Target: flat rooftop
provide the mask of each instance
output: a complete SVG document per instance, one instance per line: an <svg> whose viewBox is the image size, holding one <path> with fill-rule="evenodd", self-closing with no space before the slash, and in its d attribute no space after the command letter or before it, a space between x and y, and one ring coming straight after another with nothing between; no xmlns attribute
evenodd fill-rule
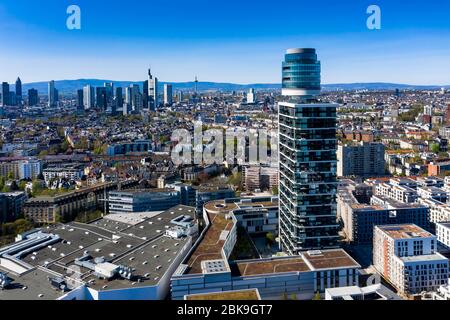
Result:
<svg viewBox="0 0 450 320"><path fill-rule="evenodd" d="M251 289L249 290L241 290L221 292L198 294L186 295L185 300L195 301L198 300L237 300L261 300L257 289Z"/></svg>
<svg viewBox="0 0 450 320"><path fill-rule="evenodd" d="M450 222L439 222L441 223L438 223L436 224L444 227L450 229Z"/></svg>
<svg viewBox="0 0 450 320"><path fill-rule="evenodd" d="M159 283L162 278L185 247L189 238L183 237L176 239L165 236L165 230L177 226L170 221L181 216L188 216L195 222L195 208L180 205L158 214L139 214L136 219L127 219L124 214L119 217L107 216L92 223L88 224L73 222L66 224L58 224L39 229L42 233L60 236L58 241L30 250L22 255L19 260L29 265L30 270L19 275L18 270L9 266L0 268L0 272L6 273L13 281L11 286L0 292L0 300L28 299L36 301L38 295L43 294L42 299L52 300L66 294L60 290L55 290L47 277L61 277L68 281L70 275L77 276L88 286L99 291L155 285ZM75 261L85 255L89 256L91 261L97 258L101 258L106 262L116 265L122 265L133 269L133 276L132 280L117 277L109 280L103 280L97 277L92 270L82 266L76 266Z"/></svg>
<svg viewBox="0 0 450 320"><path fill-rule="evenodd" d="M48 278L50 277L55 278L55 274L50 271L35 269L21 276L20 277L9 272L0 266L0 272L6 273L11 280L11 284L8 289L0 290L0 300L55 300L62 296L66 293L52 286Z"/></svg>
<svg viewBox="0 0 450 320"><path fill-rule="evenodd" d="M223 246L225 242L226 237L224 238L225 233L233 228L234 222L230 219L226 219L224 215L209 213L208 217L210 221L210 225L203 238L191 254L187 262L188 268L187 272L190 274L202 274L201 261L208 260L214 260L223 259L221 252Z"/></svg>
<svg viewBox="0 0 450 320"><path fill-rule="evenodd" d="M236 261L231 263L230 267L232 271L232 276L250 276L289 272L307 272L325 269L338 268L358 268L361 266L342 249L331 249L333 250L315 251L309 251L301 253L301 255L293 257L284 257L261 260Z"/></svg>
<svg viewBox="0 0 450 320"><path fill-rule="evenodd" d="M405 263L412 262L425 262L440 261L444 260L448 262L448 259L444 256L438 253L434 253L436 254L423 255L411 256L403 257L399 257L399 259Z"/></svg>
<svg viewBox="0 0 450 320"><path fill-rule="evenodd" d="M413 238L430 237L434 237L431 233L423 229L416 225L412 224L405 224L401 225L396 225L376 226L381 230L390 237L394 239L406 239Z"/></svg>
<svg viewBox="0 0 450 320"><path fill-rule="evenodd" d="M238 261L229 265L232 271L232 275L237 277L242 276L252 276L266 274L271 274L283 272L305 272L310 271L310 269L302 257L292 257L290 258L284 258L265 260Z"/></svg>
<svg viewBox="0 0 450 320"><path fill-rule="evenodd" d="M278 198L271 196L273 197L263 197L259 200L258 198L241 198L221 200L216 200L208 202L204 204L204 208L209 212L217 214L227 214L234 210L238 209L253 208L261 208L261 209L278 207ZM272 201L267 201L271 198L272 198Z"/></svg>

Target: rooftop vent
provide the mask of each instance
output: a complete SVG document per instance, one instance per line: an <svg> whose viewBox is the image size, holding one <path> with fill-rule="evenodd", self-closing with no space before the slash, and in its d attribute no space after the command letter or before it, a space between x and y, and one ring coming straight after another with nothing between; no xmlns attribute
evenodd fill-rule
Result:
<svg viewBox="0 0 450 320"><path fill-rule="evenodd" d="M312 256L319 256L323 255L322 251L318 250L311 250L306 252L309 254L307 255Z"/></svg>

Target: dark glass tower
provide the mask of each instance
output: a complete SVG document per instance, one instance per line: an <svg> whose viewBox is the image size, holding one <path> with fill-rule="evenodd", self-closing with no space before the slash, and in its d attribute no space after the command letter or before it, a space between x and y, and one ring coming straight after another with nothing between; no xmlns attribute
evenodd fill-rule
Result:
<svg viewBox="0 0 450 320"><path fill-rule="evenodd" d="M331 248L337 246L338 234L338 226L336 218L336 192L337 188L336 165L336 104L319 103L315 97L320 93L320 63L317 59L315 49L289 49L286 54L283 69L282 93L284 101L279 103L280 200L280 235L282 250L290 254L296 254L302 250Z"/></svg>
<svg viewBox="0 0 450 320"><path fill-rule="evenodd" d="M22 83L20 78L18 77L15 84L15 88L16 100L18 105L21 105L22 99Z"/></svg>

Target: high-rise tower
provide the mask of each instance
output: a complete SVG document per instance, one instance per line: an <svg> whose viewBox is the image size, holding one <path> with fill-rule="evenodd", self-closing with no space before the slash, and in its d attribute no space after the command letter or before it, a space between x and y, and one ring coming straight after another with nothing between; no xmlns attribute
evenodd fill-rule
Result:
<svg viewBox="0 0 450 320"><path fill-rule="evenodd" d="M2 83L1 100L1 105L6 106L8 106L10 103L10 88L9 83L5 82Z"/></svg>
<svg viewBox="0 0 450 320"><path fill-rule="evenodd" d="M51 80L48 84L48 105L49 107L53 107L56 106L58 98L57 89L55 88L55 84L54 80Z"/></svg>
<svg viewBox="0 0 450 320"><path fill-rule="evenodd" d="M148 85L149 105L150 111L156 111L156 109L159 105L158 96L158 79L152 75L151 70L150 68L148 71L148 77L149 75L148 81Z"/></svg>
<svg viewBox="0 0 450 320"><path fill-rule="evenodd" d="M21 105L22 101L22 83L20 77L18 77L15 84L15 88L16 100L18 105Z"/></svg>
<svg viewBox="0 0 450 320"><path fill-rule="evenodd" d="M282 94L284 98L279 104L280 200L280 237L282 250L290 254L296 254L303 250L328 248L337 246L338 234L338 225L336 219L336 192L337 188L336 167L336 104L320 103L316 98L320 93L320 63L317 58L315 49L289 49L285 56L285 60L282 65Z"/></svg>

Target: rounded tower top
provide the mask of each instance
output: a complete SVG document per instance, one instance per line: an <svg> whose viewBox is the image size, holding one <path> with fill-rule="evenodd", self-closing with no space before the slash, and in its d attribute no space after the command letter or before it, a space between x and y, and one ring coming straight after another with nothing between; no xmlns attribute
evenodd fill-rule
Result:
<svg viewBox="0 0 450 320"><path fill-rule="evenodd" d="M314 48L291 48L286 51L285 59L282 65L282 95L287 96L312 97L320 94L321 86L321 66Z"/></svg>

